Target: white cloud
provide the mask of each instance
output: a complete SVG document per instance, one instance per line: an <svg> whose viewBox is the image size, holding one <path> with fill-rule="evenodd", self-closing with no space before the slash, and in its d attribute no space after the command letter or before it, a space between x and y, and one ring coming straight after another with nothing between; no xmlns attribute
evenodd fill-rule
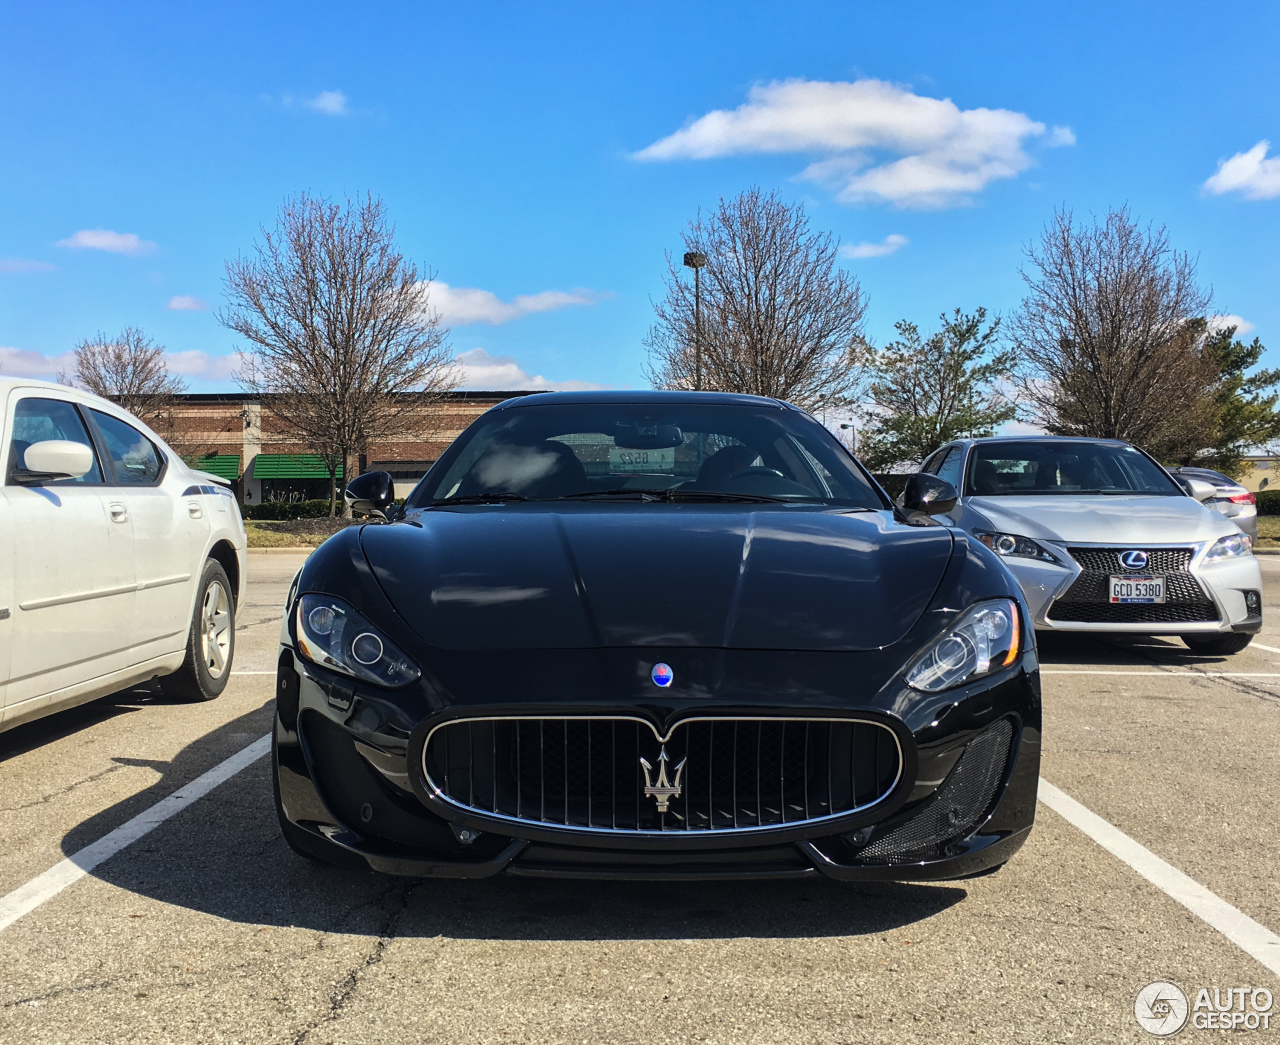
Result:
<svg viewBox="0 0 1280 1045"><path fill-rule="evenodd" d="M910 242L906 236L899 234L889 234L880 243L865 242L854 245L844 245L839 249L842 257L854 259L880 257L893 254Z"/></svg>
<svg viewBox="0 0 1280 1045"><path fill-rule="evenodd" d="M1045 135L1045 125L1022 113L1001 109L959 109L951 100L927 98L885 81L865 79L850 83L791 80L754 86L737 110L714 110L635 154L639 160L702 159L760 153L806 153L824 156L807 167L801 176L829 184L842 202L881 202L903 207L930 209L965 204L992 180L1012 178L1033 164L1023 147L1027 140ZM1075 140L1068 128L1057 128L1049 143L1062 146Z"/></svg>
<svg viewBox="0 0 1280 1045"><path fill-rule="evenodd" d="M166 309L176 311L204 311L208 309L208 303L203 300L191 295L179 295L170 298L167 303Z"/></svg>
<svg viewBox="0 0 1280 1045"><path fill-rule="evenodd" d="M546 291L529 295L519 295L507 303L492 292L477 288L452 287L442 281L433 281L425 285L429 306L439 312L445 325L458 326L476 323L502 324L531 314L556 310L570 306L594 304L601 296L584 288L571 291Z"/></svg>
<svg viewBox="0 0 1280 1045"><path fill-rule="evenodd" d="M0 273L13 273L47 271L55 270L54 264L34 260L11 258L0 258Z"/></svg>
<svg viewBox="0 0 1280 1045"><path fill-rule="evenodd" d="M303 103L313 110L326 115L336 116L349 114L348 99L341 90L330 90L320 92L317 96Z"/></svg>
<svg viewBox="0 0 1280 1045"><path fill-rule="evenodd" d="M155 242L142 240L136 233L120 233L104 229L79 230L68 238L58 241L56 245L73 249L94 249L114 253L133 255L148 254L158 246Z"/></svg>
<svg viewBox="0 0 1280 1045"><path fill-rule="evenodd" d="M1046 144L1052 148L1071 146L1075 145L1077 141L1075 134L1069 126L1058 126L1053 127Z"/></svg>
<svg viewBox="0 0 1280 1045"><path fill-rule="evenodd" d="M58 372L75 373L75 356L69 351L52 357L35 351L0 346L0 374L49 380L55 380ZM238 359L233 355L215 356L202 351L165 352L165 363L172 373L204 382L230 383Z"/></svg>
<svg viewBox="0 0 1280 1045"><path fill-rule="evenodd" d="M601 389L606 386L579 380L551 381L539 375L531 375L518 365L514 358L506 356L493 356L482 348L475 348L460 354L456 361L461 373L460 387L478 390L547 390L565 391Z"/></svg>
<svg viewBox="0 0 1280 1045"><path fill-rule="evenodd" d="M51 357L35 351L0 346L0 374L11 376L55 381L58 371L72 371L74 367L74 356L70 351L58 356Z"/></svg>
<svg viewBox="0 0 1280 1045"><path fill-rule="evenodd" d="M1237 191L1252 200L1280 197L1280 157L1266 158L1271 143L1264 139L1246 152L1241 152L1219 162L1217 171L1203 185L1204 190L1216 196Z"/></svg>
<svg viewBox="0 0 1280 1045"><path fill-rule="evenodd" d="M1224 314L1209 317L1207 325L1211 331L1216 332L1234 326L1236 335L1242 336L1254 330L1256 325L1249 322L1239 315L1231 314Z"/></svg>

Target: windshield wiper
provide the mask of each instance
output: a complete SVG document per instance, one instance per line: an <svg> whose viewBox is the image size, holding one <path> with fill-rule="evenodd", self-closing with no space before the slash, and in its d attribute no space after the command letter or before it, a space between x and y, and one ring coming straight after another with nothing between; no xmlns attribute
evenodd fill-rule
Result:
<svg viewBox="0 0 1280 1045"><path fill-rule="evenodd" d="M673 502L682 500L714 502L712 501L753 503L784 503L806 499L787 498L757 494L691 490L680 490L670 489L665 492L665 500Z"/></svg>
<svg viewBox="0 0 1280 1045"><path fill-rule="evenodd" d="M616 488L596 491L585 491L556 498L556 500L604 498L626 498L648 502L711 501L750 503L786 503L797 499L754 494L690 490L681 490L672 488L660 490L635 488Z"/></svg>
<svg viewBox="0 0 1280 1045"><path fill-rule="evenodd" d="M667 491L633 488L614 488L612 489L582 491L553 498L557 500L603 498L625 498L646 501L654 501L661 500Z"/></svg>
<svg viewBox="0 0 1280 1045"><path fill-rule="evenodd" d="M511 493L492 493L490 494L478 494L432 499L431 506L495 503L512 501L521 502L529 500L522 495Z"/></svg>

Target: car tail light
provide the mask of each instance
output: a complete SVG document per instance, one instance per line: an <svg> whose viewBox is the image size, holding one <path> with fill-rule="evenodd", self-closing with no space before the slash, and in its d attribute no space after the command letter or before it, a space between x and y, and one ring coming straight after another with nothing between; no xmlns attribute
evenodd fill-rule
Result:
<svg viewBox="0 0 1280 1045"><path fill-rule="evenodd" d="M1247 492L1241 494L1235 495L1228 498L1231 503L1238 504L1245 504L1256 505L1256 498L1253 492Z"/></svg>

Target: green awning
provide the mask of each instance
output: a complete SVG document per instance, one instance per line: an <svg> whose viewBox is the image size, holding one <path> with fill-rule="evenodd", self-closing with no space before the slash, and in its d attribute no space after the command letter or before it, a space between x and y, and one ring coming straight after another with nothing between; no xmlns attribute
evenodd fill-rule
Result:
<svg viewBox="0 0 1280 1045"><path fill-rule="evenodd" d="M321 457L316 454L258 454L254 460L253 477L257 479L329 479L328 468ZM343 474L342 464L339 462L336 475L340 479Z"/></svg>
<svg viewBox="0 0 1280 1045"><path fill-rule="evenodd" d="M210 454L205 456L188 458L188 462L193 468L213 474L233 482L239 478L240 472L240 455Z"/></svg>

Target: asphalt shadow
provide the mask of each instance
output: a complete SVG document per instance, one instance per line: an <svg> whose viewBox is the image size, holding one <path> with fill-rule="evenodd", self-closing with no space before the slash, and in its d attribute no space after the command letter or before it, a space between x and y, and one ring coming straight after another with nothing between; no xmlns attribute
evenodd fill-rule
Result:
<svg viewBox="0 0 1280 1045"><path fill-rule="evenodd" d="M170 703L170 699L160 692L158 685L153 683L121 691L32 721L0 733L0 762L66 738L116 717L133 713L151 705Z"/></svg>
<svg viewBox="0 0 1280 1045"><path fill-rule="evenodd" d="M336 868L303 859L287 848L280 834L273 801L268 761L265 757L94 870L93 875L133 894L233 922L378 936L562 941L721 938L798 938L856 936L883 932L924 921L966 898L966 890L958 884L843 884L825 879L694 882L616 882L528 879L505 875L483 880L412 879ZM147 791L77 826L63 841L68 855L157 801L267 731L270 703L263 710L240 717L192 744L162 770L164 777Z"/></svg>
<svg viewBox="0 0 1280 1045"><path fill-rule="evenodd" d="M1218 670L1241 670L1231 665L1238 662L1234 656L1208 655L1191 651L1175 636L1156 636L1054 632L1037 632L1036 639L1042 667L1137 668L1155 666L1190 667Z"/></svg>

